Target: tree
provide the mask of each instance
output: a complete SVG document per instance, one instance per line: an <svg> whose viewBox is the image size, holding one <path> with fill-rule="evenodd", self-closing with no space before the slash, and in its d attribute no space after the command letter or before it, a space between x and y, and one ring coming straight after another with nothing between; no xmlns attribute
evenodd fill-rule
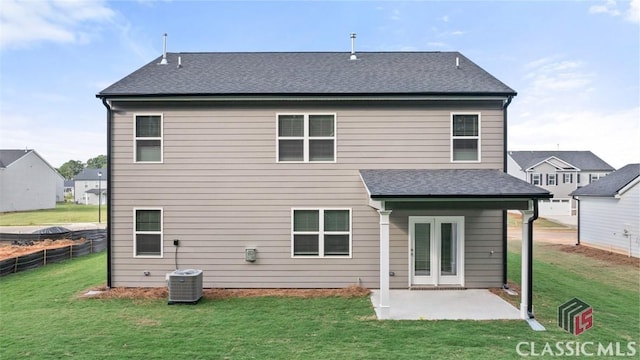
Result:
<svg viewBox="0 0 640 360"><path fill-rule="evenodd" d="M70 179L72 178L79 173L84 169L84 165L81 161L77 160L69 160L61 166L58 170L59 173L66 179Z"/></svg>
<svg viewBox="0 0 640 360"><path fill-rule="evenodd" d="M86 168L96 169L105 168L107 167L107 159L106 155L100 155L94 158L91 158L87 161Z"/></svg>

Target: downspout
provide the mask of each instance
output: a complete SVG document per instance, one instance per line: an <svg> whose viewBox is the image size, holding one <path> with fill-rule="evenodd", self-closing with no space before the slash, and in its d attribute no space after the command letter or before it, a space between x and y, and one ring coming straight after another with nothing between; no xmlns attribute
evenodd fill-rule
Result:
<svg viewBox="0 0 640 360"><path fill-rule="evenodd" d="M107 258L107 288L112 288L112 266L111 227L112 215L111 211L112 197L112 172L113 174L111 147L112 119L112 109L105 97L101 100L107 111L107 183L106 187L107 193L107 220L106 224Z"/></svg>
<svg viewBox="0 0 640 360"><path fill-rule="evenodd" d="M576 245L581 245L580 240L580 232L581 228L580 225L581 223L580 218L581 214L580 203L581 205L580 199L574 196L573 198L576 200L577 204L577 241Z"/></svg>
<svg viewBox="0 0 640 360"><path fill-rule="evenodd" d="M502 246L503 244L502 258L503 270L502 268L503 282L503 288L508 290L507 271L507 224L507 210L502 210ZM508 149L507 132L507 108L510 104L514 96L509 96L503 106L503 172L508 173L507 164L507 153Z"/></svg>
<svg viewBox="0 0 640 360"><path fill-rule="evenodd" d="M528 226L528 261L528 280L527 313L529 318L532 319L534 318L533 309L533 225L534 221L538 219L538 199L533 199L533 216L529 219Z"/></svg>

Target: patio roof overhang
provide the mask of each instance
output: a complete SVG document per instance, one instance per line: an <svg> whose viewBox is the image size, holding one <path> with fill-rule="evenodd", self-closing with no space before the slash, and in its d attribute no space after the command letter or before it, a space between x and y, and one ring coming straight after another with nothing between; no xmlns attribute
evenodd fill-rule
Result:
<svg viewBox="0 0 640 360"><path fill-rule="evenodd" d="M510 200L515 202L532 199L550 198L554 196L546 190L498 170L490 169L440 169L436 170L416 169L407 169L399 170L387 169L375 170L359 170L362 180L372 200L383 201L478 201L489 202Z"/></svg>
<svg viewBox="0 0 640 360"><path fill-rule="evenodd" d="M359 171L361 178L370 198L370 205L379 211L380 217L380 301L379 308L382 319L388 318L390 304L389 293L389 218L393 209L430 208L450 209L455 208L474 208L504 210L520 210L523 215L522 227L523 231L522 248L522 287L521 317L527 320L534 329L545 329L534 320L532 302L532 239L533 223L538 217L538 199L550 199L553 195L548 191L498 170L490 169L439 169L435 170L421 169L371 169Z"/></svg>

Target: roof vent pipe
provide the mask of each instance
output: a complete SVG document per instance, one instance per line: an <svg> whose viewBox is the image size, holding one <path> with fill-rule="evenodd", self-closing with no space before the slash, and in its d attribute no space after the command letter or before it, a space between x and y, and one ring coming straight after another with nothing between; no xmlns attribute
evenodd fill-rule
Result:
<svg viewBox="0 0 640 360"><path fill-rule="evenodd" d="M161 61L160 64L164 65L168 64L167 57L166 47L167 39L167 33L164 33L163 37L163 56Z"/></svg>
<svg viewBox="0 0 640 360"><path fill-rule="evenodd" d="M460 67L459 57L456 57L456 68L459 69Z"/></svg>
<svg viewBox="0 0 640 360"><path fill-rule="evenodd" d="M350 60L357 60L357 57L355 53L355 43L356 33L352 33L350 34L351 42L351 53Z"/></svg>
<svg viewBox="0 0 640 360"><path fill-rule="evenodd" d="M177 68L181 68L182 67L181 56L179 56L178 59L178 63Z"/></svg>

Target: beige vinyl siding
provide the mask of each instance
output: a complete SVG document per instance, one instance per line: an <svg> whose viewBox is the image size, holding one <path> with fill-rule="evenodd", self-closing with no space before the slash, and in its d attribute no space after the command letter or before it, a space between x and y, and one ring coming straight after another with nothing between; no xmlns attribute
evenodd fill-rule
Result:
<svg viewBox="0 0 640 360"><path fill-rule="evenodd" d="M408 216L465 216L465 224L464 257L465 287L473 288L500 287L502 280L502 212L493 210L393 210L390 219L390 271L394 272L396 276L390 277L390 288L407 288L409 284L409 253Z"/></svg>
<svg viewBox="0 0 640 360"><path fill-rule="evenodd" d="M378 287L379 257L379 215L368 205L369 199L358 173L359 169L384 168L502 168L502 110L496 105L491 108L477 103L471 108L458 104L453 107L431 107L403 109L394 107L359 107L343 104L299 107L266 105L258 108L192 104L155 104L134 106L116 102L114 108L112 143L113 179L112 186L113 286L165 286L165 274L175 269L173 239L181 239L178 251L178 267L203 269L205 287L341 287L357 283L374 288ZM352 212L352 258L291 258L291 208L304 208L350 208ZM328 111L336 114L337 144L336 163L276 163L276 113L323 113ZM482 163L454 164L450 162L450 113L457 110L482 112ZM132 209L136 207L162 207L164 219L164 257L160 259L133 259L133 228ZM134 163L133 115L140 112L163 115L163 163ZM257 248L257 262L244 262L245 247ZM406 238L403 247L406 255Z"/></svg>

